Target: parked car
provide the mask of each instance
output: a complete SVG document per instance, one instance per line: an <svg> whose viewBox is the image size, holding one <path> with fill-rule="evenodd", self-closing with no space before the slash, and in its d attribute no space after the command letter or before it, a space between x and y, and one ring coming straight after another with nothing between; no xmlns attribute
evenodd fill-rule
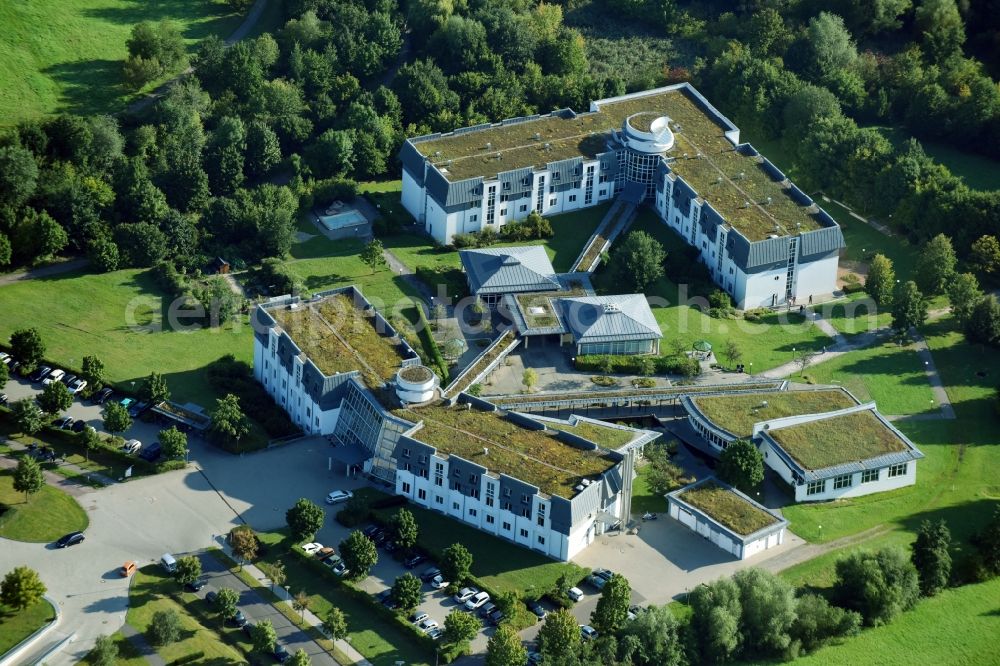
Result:
<svg viewBox="0 0 1000 666"><path fill-rule="evenodd" d="M209 604L214 605L217 603L218 596L217 592L213 590L206 593L205 599Z"/></svg>
<svg viewBox="0 0 1000 666"><path fill-rule="evenodd" d="M418 628L425 633L426 633L439 626L435 620L427 618L417 624Z"/></svg>
<svg viewBox="0 0 1000 666"><path fill-rule="evenodd" d="M135 401L133 398L127 397L120 399L119 404L127 410L128 410Z"/></svg>
<svg viewBox="0 0 1000 666"><path fill-rule="evenodd" d="M428 636L434 640L440 640L444 635L444 630L439 627L435 627L426 632Z"/></svg>
<svg viewBox="0 0 1000 666"><path fill-rule="evenodd" d="M529 651L527 655L527 662L529 666L536 666L542 661L542 656L540 652L534 651Z"/></svg>
<svg viewBox="0 0 1000 666"><path fill-rule="evenodd" d="M59 381L68 387L73 382L75 382L78 378L77 376L72 374L64 373L62 377L57 381Z"/></svg>
<svg viewBox="0 0 1000 666"><path fill-rule="evenodd" d="M410 621L413 623L419 623L429 618L427 612L418 611L413 613L410 617Z"/></svg>
<svg viewBox="0 0 1000 666"><path fill-rule="evenodd" d="M594 628L589 625L580 625L581 635L584 639L591 640L595 640L598 636L598 632Z"/></svg>
<svg viewBox="0 0 1000 666"><path fill-rule="evenodd" d="M527 603L528 609L539 619L544 619L548 613L538 600L535 601L531 601Z"/></svg>
<svg viewBox="0 0 1000 666"><path fill-rule="evenodd" d="M479 614L482 618L486 618L495 610L497 610L497 606L492 602L486 602L479 610Z"/></svg>
<svg viewBox="0 0 1000 666"><path fill-rule="evenodd" d="M154 462L161 456L161 446L157 443L155 443L142 450L138 457L148 462Z"/></svg>
<svg viewBox="0 0 1000 666"><path fill-rule="evenodd" d="M419 577L424 582L428 582L441 575L440 569L436 567L429 567L422 572Z"/></svg>
<svg viewBox="0 0 1000 666"><path fill-rule="evenodd" d="M10 363L12 358L8 353L0 351L0 362L1 362L6 365Z"/></svg>
<svg viewBox="0 0 1000 666"><path fill-rule="evenodd" d="M0 405L7 405L9 400L8 395L6 394L0 394Z"/></svg>
<svg viewBox="0 0 1000 666"><path fill-rule="evenodd" d="M427 559L425 555L418 553L414 553L404 560L404 566L408 569L412 569L426 561Z"/></svg>
<svg viewBox="0 0 1000 666"><path fill-rule="evenodd" d="M79 393L85 389L88 385L87 381L83 379L77 378L72 383L68 384L69 389L72 394L75 395Z"/></svg>
<svg viewBox="0 0 1000 666"><path fill-rule="evenodd" d="M333 572L336 576L342 577L348 573L348 570L345 564L341 561L331 568Z"/></svg>
<svg viewBox="0 0 1000 666"><path fill-rule="evenodd" d="M391 554L399 550L399 545L395 541L391 540L387 540L382 546L386 553Z"/></svg>
<svg viewBox="0 0 1000 666"><path fill-rule="evenodd" d="M382 546L388 539L388 534L383 530L379 530L371 539L376 546Z"/></svg>
<svg viewBox="0 0 1000 666"><path fill-rule="evenodd" d="M85 539L84 533L77 531L65 535L59 539L56 543L57 548L64 548L82 543Z"/></svg>
<svg viewBox="0 0 1000 666"><path fill-rule="evenodd" d="M272 655L278 663L284 663L288 661L291 656L287 649L283 645L279 644L275 644L275 646Z"/></svg>
<svg viewBox="0 0 1000 666"><path fill-rule="evenodd" d="M326 560L336 555L336 550L332 547L320 546L319 550L314 551L314 555L321 561Z"/></svg>
<svg viewBox="0 0 1000 666"><path fill-rule="evenodd" d="M316 542L309 542L301 546L302 550L307 554L314 554L323 548L323 544Z"/></svg>
<svg viewBox="0 0 1000 666"><path fill-rule="evenodd" d="M568 597L575 602L581 601L584 597L584 593L579 588L575 587L571 587L567 592Z"/></svg>
<svg viewBox="0 0 1000 666"><path fill-rule="evenodd" d="M248 622L244 614L241 610L237 609L234 615L228 619L236 626L241 627L247 624Z"/></svg>
<svg viewBox="0 0 1000 666"><path fill-rule="evenodd" d="M589 583L599 590L601 590L611 578L613 574L611 571L604 569L596 569L588 578L588 583Z"/></svg>
<svg viewBox="0 0 1000 666"><path fill-rule="evenodd" d="M628 611L628 619L632 620L646 610L638 605L631 605Z"/></svg>
<svg viewBox="0 0 1000 666"><path fill-rule="evenodd" d="M498 626L504 618L502 611L498 608L490 613L487 617L488 621L495 626Z"/></svg>
<svg viewBox="0 0 1000 666"><path fill-rule="evenodd" d="M54 425L64 430L71 430L74 420L72 417L62 417L56 421Z"/></svg>
<svg viewBox="0 0 1000 666"><path fill-rule="evenodd" d="M465 602L465 610L472 611L478 609L490 600L490 596L487 592L481 591L474 595Z"/></svg>
<svg viewBox="0 0 1000 666"><path fill-rule="evenodd" d="M136 562L132 561L126 561L120 569L119 573L121 577L126 578L130 577L135 571L137 566Z"/></svg>
<svg viewBox="0 0 1000 666"><path fill-rule="evenodd" d="M148 403L142 402L137 402L132 405L128 410L129 415L134 418L138 417L147 410L149 406Z"/></svg>
<svg viewBox="0 0 1000 666"><path fill-rule="evenodd" d="M381 600L381 604L389 610L393 610L398 609L399 605L395 598L390 594L390 595Z"/></svg>
<svg viewBox="0 0 1000 666"><path fill-rule="evenodd" d="M464 587L455 594L453 598L456 603L463 604L469 599L479 592L479 590L473 587Z"/></svg>
<svg viewBox="0 0 1000 666"><path fill-rule="evenodd" d="M42 380L42 384L46 386L55 383L60 382L65 375L65 371L61 369L55 369Z"/></svg>
<svg viewBox="0 0 1000 666"><path fill-rule="evenodd" d="M346 502L352 498L354 494L350 491L340 490L331 491L326 498L326 503L331 505Z"/></svg>
<svg viewBox="0 0 1000 666"><path fill-rule="evenodd" d="M122 451L126 453L134 455L140 451L142 447L141 441L136 439L130 439L125 442L122 447Z"/></svg>
<svg viewBox="0 0 1000 666"><path fill-rule="evenodd" d="M336 554L332 555L321 562L332 569L342 562L342 558Z"/></svg>
<svg viewBox="0 0 1000 666"><path fill-rule="evenodd" d="M433 589L437 590L441 590L446 588L451 584L447 581L445 581L442 575L437 575L430 581L430 585Z"/></svg>
<svg viewBox="0 0 1000 666"><path fill-rule="evenodd" d="M362 534L370 539L376 534L383 529L381 526L375 524L371 524L362 529ZM337 492L343 492L341 491L334 491ZM331 493L332 496L335 493Z"/></svg>
<svg viewBox="0 0 1000 666"><path fill-rule="evenodd" d="M30 376L30 380L34 382L41 382L45 378L52 372L52 368L48 366L41 366Z"/></svg>
<svg viewBox="0 0 1000 666"><path fill-rule="evenodd" d="M202 579L198 579L185 584L186 589L192 592L198 592L206 585L206 581Z"/></svg>
<svg viewBox="0 0 1000 666"><path fill-rule="evenodd" d="M94 403L102 405L111 397L113 393L113 389L109 387L105 387L99 392L94 396Z"/></svg>
<svg viewBox="0 0 1000 666"><path fill-rule="evenodd" d="M82 419L77 419L72 425L72 431L78 433L83 431L87 426L87 422Z"/></svg>

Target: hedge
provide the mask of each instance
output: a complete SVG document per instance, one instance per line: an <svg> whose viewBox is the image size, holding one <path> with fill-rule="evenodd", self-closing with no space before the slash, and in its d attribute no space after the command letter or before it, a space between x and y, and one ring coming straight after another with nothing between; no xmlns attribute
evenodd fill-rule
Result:
<svg viewBox="0 0 1000 666"><path fill-rule="evenodd" d="M602 355L586 355L576 357L576 369L582 372L606 372L641 375L646 374L647 365L652 359L654 374L670 374L688 377L697 376L700 372L700 364L696 359L685 356ZM611 365L609 370L607 365L609 361Z"/></svg>
<svg viewBox="0 0 1000 666"><path fill-rule="evenodd" d="M430 327L422 306L418 304L416 308L418 312L418 335L425 350L431 356L432 368L436 370L440 377L443 385L447 385L449 377L448 365L445 361L436 342L433 337Z"/></svg>

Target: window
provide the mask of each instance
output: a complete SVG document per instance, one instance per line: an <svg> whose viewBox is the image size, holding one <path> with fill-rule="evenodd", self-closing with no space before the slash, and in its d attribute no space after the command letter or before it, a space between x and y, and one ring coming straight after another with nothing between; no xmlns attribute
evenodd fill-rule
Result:
<svg viewBox="0 0 1000 666"><path fill-rule="evenodd" d="M544 526L545 521L546 509L546 505L540 503L538 506L537 521L538 526Z"/></svg>
<svg viewBox="0 0 1000 666"><path fill-rule="evenodd" d="M500 215L502 216L506 216L507 214L507 208L502 208L500 211Z"/></svg>
<svg viewBox="0 0 1000 666"><path fill-rule="evenodd" d="M511 490L509 487L505 487L503 491L503 496L506 497L510 497L511 495Z"/></svg>
<svg viewBox="0 0 1000 666"><path fill-rule="evenodd" d="M403 449L402 453L402 457L407 459L411 457L410 449L406 448L408 449Z"/></svg>
<svg viewBox="0 0 1000 666"><path fill-rule="evenodd" d="M471 517L476 517L477 515L477 510L475 509L469 509L468 512Z"/></svg>
<svg viewBox="0 0 1000 666"><path fill-rule="evenodd" d="M557 201L557 199L555 198L550 198L549 203L550 206L555 206Z"/></svg>
<svg viewBox="0 0 1000 666"><path fill-rule="evenodd" d="M825 490L825 480L819 480L810 482L807 487L807 495L813 495L823 493Z"/></svg>
<svg viewBox="0 0 1000 666"><path fill-rule="evenodd" d="M444 498L441 496L435 496L435 500L437 504L443 504L444 502Z"/></svg>
<svg viewBox="0 0 1000 666"><path fill-rule="evenodd" d="M527 211L527 205L525 204L523 204L519 206L519 211L522 212L522 213Z"/></svg>
<svg viewBox="0 0 1000 666"><path fill-rule="evenodd" d="M876 482L879 480L879 471L877 468L872 470L865 470L862 472L861 483L865 483Z"/></svg>
<svg viewBox="0 0 1000 666"><path fill-rule="evenodd" d="M418 495L418 499L422 500L426 500L426 490L422 489L419 489L417 495Z"/></svg>
<svg viewBox="0 0 1000 666"><path fill-rule="evenodd" d="M530 507L522 507L521 510L521 516L526 518L530 518L531 516L531 512Z"/></svg>
<svg viewBox="0 0 1000 666"><path fill-rule="evenodd" d="M568 199L569 199L570 202L575 202L577 198L577 196L575 195L569 195Z"/></svg>
<svg viewBox="0 0 1000 666"><path fill-rule="evenodd" d="M412 468L409 462L405 462L407 463L403 463L402 468L403 471L410 472Z"/></svg>
<svg viewBox="0 0 1000 666"><path fill-rule="evenodd" d="M527 538L528 536L528 532L527 530L522 528L521 530L520 528L520 536L523 538Z"/></svg>
<svg viewBox="0 0 1000 666"><path fill-rule="evenodd" d="M511 525L509 522L506 522L502 523L502 529L506 531L510 531L511 529Z"/></svg>
<svg viewBox="0 0 1000 666"><path fill-rule="evenodd" d="M409 483L405 482L403 482L401 488L402 486L402 493L407 494L411 492L411 487Z"/></svg>
<svg viewBox="0 0 1000 666"><path fill-rule="evenodd" d="M502 509L505 511L512 511L512 505L509 501L505 501L502 505Z"/></svg>
<svg viewBox="0 0 1000 666"><path fill-rule="evenodd" d="M496 487L495 484L487 483L486 488L486 505L489 507L493 507L495 504L495 491Z"/></svg>
<svg viewBox="0 0 1000 666"><path fill-rule="evenodd" d="M850 474L838 476L834 478L834 490L839 489L848 488L852 486L852 477L851 473Z"/></svg>
<svg viewBox="0 0 1000 666"><path fill-rule="evenodd" d="M460 510L460 504L456 502L453 502L453 510Z"/></svg>
<svg viewBox="0 0 1000 666"><path fill-rule="evenodd" d="M906 475L907 471L908 463L901 463L889 467L888 475L891 479L891 477L902 476Z"/></svg>
<svg viewBox="0 0 1000 666"><path fill-rule="evenodd" d="M530 504L531 502L531 496L527 494L522 494L522 497L521 502L526 504Z"/></svg>
<svg viewBox="0 0 1000 666"><path fill-rule="evenodd" d="M478 217L478 215L476 214L471 214L469 218L470 221L473 222L477 221Z"/></svg>
<svg viewBox="0 0 1000 666"><path fill-rule="evenodd" d="M490 515L486 515L486 523L489 524L494 524L495 520L494 516Z"/></svg>
<svg viewBox="0 0 1000 666"><path fill-rule="evenodd" d="M545 545L545 538L542 536L538 536L537 539L538 543L541 545Z"/></svg>
<svg viewBox="0 0 1000 666"><path fill-rule="evenodd" d="M418 463L424 465L428 463L427 455L421 454L418 458Z"/></svg>
<svg viewBox="0 0 1000 666"><path fill-rule="evenodd" d="M600 196L604 196L607 194L607 190L606 188L602 188L599 192Z"/></svg>
<svg viewBox="0 0 1000 666"><path fill-rule="evenodd" d="M444 467L443 463L435 463L434 468L434 484L438 486L443 486Z"/></svg>

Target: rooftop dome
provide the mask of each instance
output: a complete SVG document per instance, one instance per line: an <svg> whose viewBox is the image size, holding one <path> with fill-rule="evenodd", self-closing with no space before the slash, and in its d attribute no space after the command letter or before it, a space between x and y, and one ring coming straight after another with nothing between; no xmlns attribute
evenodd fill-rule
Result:
<svg viewBox="0 0 1000 666"><path fill-rule="evenodd" d="M655 112L640 112L627 117L624 122L622 130L625 143L630 149L644 153L663 153L671 149L674 144L674 136L669 126L670 118Z"/></svg>

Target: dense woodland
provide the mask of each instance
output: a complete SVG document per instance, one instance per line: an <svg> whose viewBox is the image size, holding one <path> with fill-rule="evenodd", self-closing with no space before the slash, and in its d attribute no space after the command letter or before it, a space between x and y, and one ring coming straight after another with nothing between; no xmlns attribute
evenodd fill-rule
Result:
<svg viewBox="0 0 1000 666"><path fill-rule="evenodd" d="M167 260L183 278L220 254L250 266L289 252L298 211L315 200L353 192L352 181L398 177L396 154L405 136L566 107L585 108L592 99L689 79L744 129L744 135L779 142L794 162L796 178L808 189L822 189L892 223L920 242L945 232L962 259L981 235L1000 235L1000 191L973 191L921 151L919 139L932 139L1000 159L1000 89L990 76L1000 70L1000 14L993 0L748 0L739 3L660 0L597 0L548 5L522 0L286 0L284 27L226 49L218 37L204 41L194 59L195 74L177 83L163 99L139 115L87 117L63 115L8 128L0 140L0 267L29 265L59 252L87 255L97 270L152 266ZM135 27L122 77L179 59L178 33L168 23ZM873 125L902 125L915 139L896 149Z"/></svg>

